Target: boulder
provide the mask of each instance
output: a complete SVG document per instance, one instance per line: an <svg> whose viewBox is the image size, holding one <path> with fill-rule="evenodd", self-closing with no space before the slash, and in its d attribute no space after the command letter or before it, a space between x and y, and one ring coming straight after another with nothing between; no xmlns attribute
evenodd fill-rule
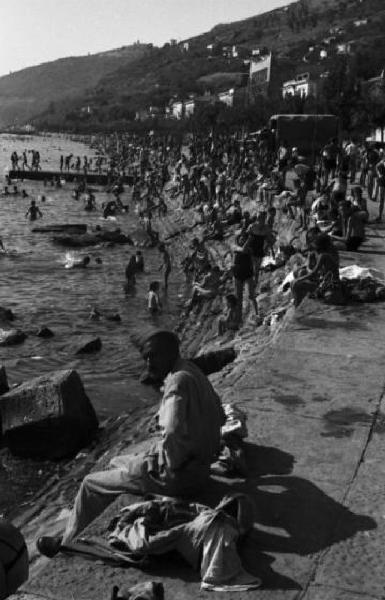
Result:
<svg viewBox="0 0 385 600"><path fill-rule="evenodd" d="M205 375L209 375L220 371L228 364L234 361L236 357L236 353L234 347L229 347L219 350L210 352L188 359L202 370ZM140 382L145 385L159 385L159 382L154 380L145 369L140 378Z"/></svg>
<svg viewBox="0 0 385 600"><path fill-rule="evenodd" d="M116 322L121 322L121 317L119 313L114 313L112 314L106 314L105 318L107 319L105 320Z"/></svg>
<svg viewBox="0 0 385 600"><path fill-rule="evenodd" d="M77 348L74 354L81 354L97 352L101 349L102 345L101 339L98 337L90 337L84 336L79 340L77 344Z"/></svg>
<svg viewBox="0 0 385 600"><path fill-rule="evenodd" d="M205 353L201 355L189 359L202 370L206 374L204 375L209 375L218 372L223 369L226 365L234 361L236 357L236 353L234 347L228 347L223 349L215 351Z"/></svg>
<svg viewBox="0 0 385 600"><path fill-rule="evenodd" d="M0 307L0 321L8 321L6 322L12 321L14 320L15 316L11 309L3 308L5 307Z"/></svg>
<svg viewBox="0 0 385 600"><path fill-rule="evenodd" d="M27 335L23 331L15 329L8 330L0 329L0 346L10 346L15 345L21 343L26 339Z"/></svg>
<svg viewBox="0 0 385 600"><path fill-rule="evenodd" d="M1 416L4 442L15 455L22 457L46 459L58 459L76 454L79 450L90 442L98 428L98 421L91 403L86 394L81 380L77 372L73 370L61 370L30 380L8 392L0 397L0 412Z"/></svg>
<svg viewBox="0 0 385 600"><path fill-rule="evenodd" d="M47 339L53 337L54 335L53 331L47 327L45 325L38 330L36 335L39 337Z"/></svg>

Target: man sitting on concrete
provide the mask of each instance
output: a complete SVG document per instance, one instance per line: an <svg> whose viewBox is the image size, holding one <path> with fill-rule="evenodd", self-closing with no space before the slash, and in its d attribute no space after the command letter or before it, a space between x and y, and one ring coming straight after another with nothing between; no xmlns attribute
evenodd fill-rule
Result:
<svg viewBox="0 0 385 600"><path fill-rule="evenodd" d="M71 541L121 493L132 493L136 494L155 493L170 496L187 496L201 490L209 479L211 463L215 461L219 451L221 426L225 423L224 413L218 396L201 370L192 363L181 358L179 351L179 339L173 332L158 330L148 335L141 348L142 355L147 365L148 375L153 381L164 382L164 390L158 413L158 425L160 436L147 451L134 455L117 456L110 462L112 469L87 475L80 486L63 538L43 537L38 540L37 547L42 554L52 557L59 551L61 545Z"/></svg>

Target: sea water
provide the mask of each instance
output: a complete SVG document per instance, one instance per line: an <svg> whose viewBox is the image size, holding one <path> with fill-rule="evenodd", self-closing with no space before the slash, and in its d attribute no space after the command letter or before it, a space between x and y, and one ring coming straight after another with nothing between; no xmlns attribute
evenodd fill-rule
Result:
<svg viewBox="0 0 385 600"><path fill-rule="evenodd" d="M135 294L126 296L123 290L125 266L135 250L132 246L98 247L85 248L78 252L54 245L51 233L32 233L33 226L57 223L86 223L89 229L98 225L114 230L118 226L125 234L138 227L138 220L132 206L128 214L118 215L116 222L103 221L100 205L112 197L98 188L96 194L97 212L89 213L84 210L84 203L72 197L74 183L67 183L60 189L26 180L15 182L20 190L25 189L30 196L24 200L21 196L0 197L0 235L7 250L6 254L0 254L0 306L11 308L17 318L12 325L26 332L28 336L25 342L19 345L0 349L0 364L5 365L10 385L15 384L57 369L76 369L84 382L86 390L99 416L115 415L154 401L154 392L138 383L143 365L133 339L150 325L173 327L177 319L182 281L176 264L171 276L168 294L162 298L164 310L154 323L147 311L146 296L150 280L161 280L161 256L156 249L143 249L146 273L138 276ZM60 155L93 156L95 152L79 141L58 135L36 136L14 136L0 135L0 172L5 186L5 171L11 168L10 156L15 149L20 157L22 151L35 149L40 152L42 170L59 170ZM79 334L101 337L102 351L80 357L74 355ZM88 318L92 307L111 313L119 313L122 321L117 323L105 320L93 321ZM69 251L71 259L89 254L92 263L85 269L65 269ZM44 217L32 223L24 216L34 197ZM50 339L41 339L35 335L40 326L48 326L56 334ZM130 203L130 191L128 187L121 198L124 204ZM96 257L102 258L102 265L95 262Z"/></svg>

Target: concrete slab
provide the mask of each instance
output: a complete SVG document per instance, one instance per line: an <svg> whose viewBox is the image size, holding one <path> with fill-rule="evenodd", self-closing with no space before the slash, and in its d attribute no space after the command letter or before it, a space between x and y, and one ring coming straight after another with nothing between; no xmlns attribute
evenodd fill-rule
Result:
<svg viewBox="0 0 385 600"><path fill-rule="evenodd" d="M385 467L384 461L385 449L385 441L382 423L381 433L374 433L354 481L346 498L346 504L351 511L358 512L370 516L376 526L372 529L359 532L354 536L331 547L325 556L320 569L317 574L316 582L322 584L337 585L347 590L384 598L385 592L384 557L385 535Z"/></svg>
<svg viewBox="0 0 385 600"><path fill-rule="evenodd" d="M301 598L301 600L381 600L384 596L377 596L377 597L365 594L355 593L348 590L339 589L332 586L328 586L312 585Z"/></svg>

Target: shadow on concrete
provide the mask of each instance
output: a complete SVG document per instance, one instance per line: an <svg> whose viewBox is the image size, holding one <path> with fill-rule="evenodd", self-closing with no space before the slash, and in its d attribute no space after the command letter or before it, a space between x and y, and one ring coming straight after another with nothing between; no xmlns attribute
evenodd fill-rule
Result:
<svg viewBox="0 0 385 600"><path fill-rule="evenodd" d="M296 325L295 330L308 329L332 329L334 330L338 328L343 329L348 331L357 330L367 330L367 328L362 322L358 321L336 320L329 320L318 317L310 317L305 316L296 318Z"/></svg>
<svg viewBox="0 0 385 600"><path fill-rule="evenodd" d="M354 536L357 532L376 529L377 525L373 519L364 515L355 514L341 504L330 497L310 481L294 476L284 477L270 476L254 482L253 497L258 508L257 527L259 523L265 527L278 528L285 531L287 535L259 530L253 534L256 544L260 551L270 552L293 553L300 555L306 555L318 552L336 543Z"/></svg>

